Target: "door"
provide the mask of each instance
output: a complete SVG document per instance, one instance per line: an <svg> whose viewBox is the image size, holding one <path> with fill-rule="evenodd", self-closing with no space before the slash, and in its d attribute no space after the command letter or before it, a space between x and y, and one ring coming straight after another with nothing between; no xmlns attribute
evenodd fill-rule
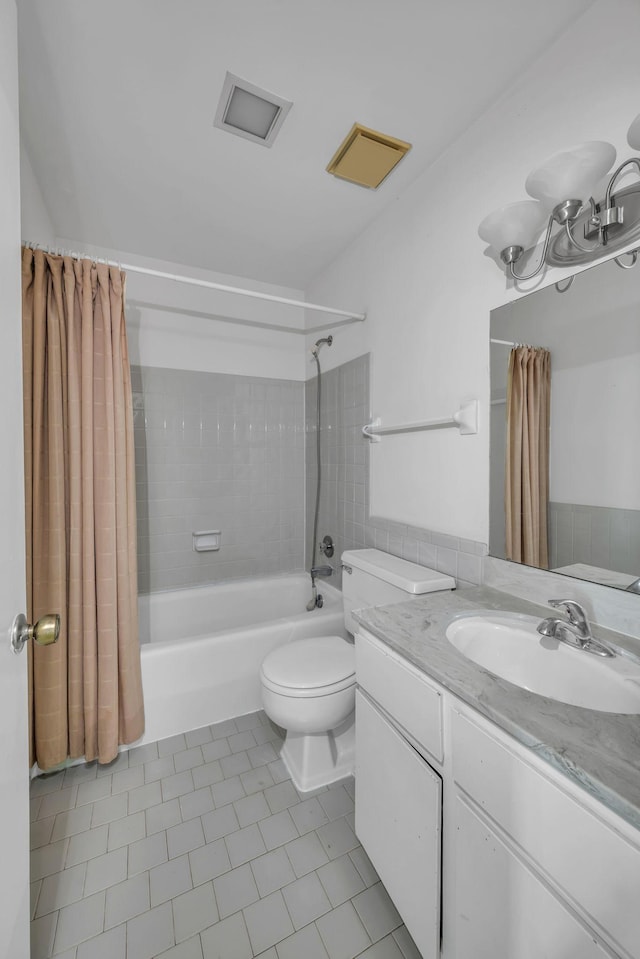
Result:
<svg viewBox="0 0 640 959"><path fill-rule="evenodd" d="M362 694L358 691L356 695L356 833L377 871L424 959L437 959L440 955L441 826L442 816L442 779Z"/></svg>
<svg viewBox="0 0 640 959"><path fill-rule="evenodd" d="M0 763L0 956L15 959L29 959L29 819L27 721L27 654L13 655L9 645L10 626L16 613L25 611L25 585L21 341L19 142L18 115L17 16L15 0L0 0L0 355L2 359L0 378L0 727L3 745Z"/></svg>

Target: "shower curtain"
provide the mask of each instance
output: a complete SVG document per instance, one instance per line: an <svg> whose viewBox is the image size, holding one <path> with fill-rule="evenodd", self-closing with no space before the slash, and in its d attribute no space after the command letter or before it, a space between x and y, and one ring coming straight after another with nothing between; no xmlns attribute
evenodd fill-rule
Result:
<svg viewBox="0 0 640 959"><path fill-rule="evenodd" d="M548 350L520 345L510 352L507 387L507 433L505 475L506 559L542 568L548 568L548 547L547 524L549 477L549 427L551 380L551 356Z"/></svg>
<svg viewBox="0 0 640 959"><path fill-rule="evenodd" d="M136 515L132 399L124 311L124 272L104 264L22 248L24 402L28 620L33 623L45 613L60 613L62 630L57 645L42 647L29 643L29 673L31 757L45 771L72 756L107 763L115 758L119 743L129 743L142 736L144 722L137 615Z"/></svg>

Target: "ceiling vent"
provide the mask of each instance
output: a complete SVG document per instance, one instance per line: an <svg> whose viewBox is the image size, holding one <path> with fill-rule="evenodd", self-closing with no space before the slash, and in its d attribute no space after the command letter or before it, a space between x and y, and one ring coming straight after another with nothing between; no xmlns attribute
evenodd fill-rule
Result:
<svg viewBox="0 0 640 959"><path fill-rule="evenodd" d="M227 72L214 121L215 127L265 146L270 147L281 127L292 103L252 84L245 80Z"/></svg>
<svg viewBox="0 0 640 959"><path fill-rule="evenodd" d="M367 188L376 189L411 148L411 144L380 133L362 126L356 123L336 152L326 169L331 174Z"/></svg>

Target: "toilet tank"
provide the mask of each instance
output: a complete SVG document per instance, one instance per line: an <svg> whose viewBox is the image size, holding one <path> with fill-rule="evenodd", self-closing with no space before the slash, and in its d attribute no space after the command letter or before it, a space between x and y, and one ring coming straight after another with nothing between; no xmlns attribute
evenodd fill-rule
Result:
<svg viewBox="0 0 640 959"><path fill-rule="evenodd" d="M408 561L376 549L346 550L342 555L343 572L342 583L345 628L351 633L355 633L357 624L352 615L353 610L407 601L430 592L455 589L456 584L453 577Z"/></svg>

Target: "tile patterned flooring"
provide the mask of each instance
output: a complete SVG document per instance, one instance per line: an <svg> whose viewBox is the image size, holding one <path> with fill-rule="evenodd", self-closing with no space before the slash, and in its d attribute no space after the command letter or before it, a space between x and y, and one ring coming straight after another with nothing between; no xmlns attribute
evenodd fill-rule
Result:
<svg viewBox="0 0 640 959"><path fill-rule="evenodd" d="M302 797L295 789L278 755L281 744L279 732L261 712L122 752L110 766L82 765L33 780L31 791L32 959L254 959L421 959L418 952L354 832L353 779Z"/></svg>

